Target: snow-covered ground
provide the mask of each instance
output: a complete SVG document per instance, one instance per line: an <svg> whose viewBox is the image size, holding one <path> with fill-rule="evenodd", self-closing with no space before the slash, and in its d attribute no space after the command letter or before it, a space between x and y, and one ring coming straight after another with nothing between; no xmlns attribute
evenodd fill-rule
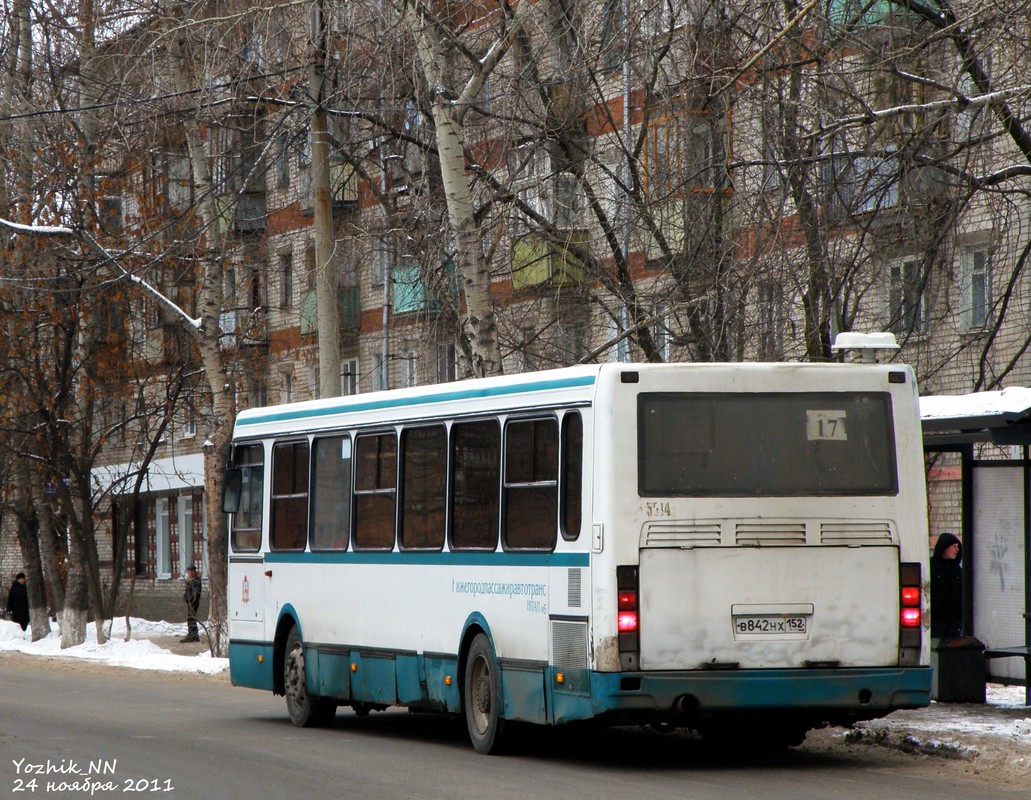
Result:
<svg viewBox="0 0 1031 800"><path fill-rule="evenodd" d="M177 655L155 643L154 639L183 636L185 627L183 623L156 622L134 618L130 618L131 636L127 642L125 618L107 622L105 629L110 631L109 640L102 645L98 645L95 625L88 625L86 641L82 645L62 650L59 631L55 622L49 636L36 642L31 641L31 631L22 631L18 624L0 620L0 651L14 651L30 655L83 659L115 666L161 671L216 674L228 671L228 659L214 658L206 651L198 655Z"/></svg>

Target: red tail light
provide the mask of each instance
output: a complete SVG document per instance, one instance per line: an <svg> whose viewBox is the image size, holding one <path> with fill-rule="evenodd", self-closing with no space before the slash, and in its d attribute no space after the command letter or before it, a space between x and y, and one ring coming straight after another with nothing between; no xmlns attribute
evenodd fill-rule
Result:
<svg viewBox="0 0 1031 800"><path fill-rule="evenodd" d="M911 607L919 608L920 604L920 591L919 587L911 587L903 586L901 589L901 605L904 607Z"/></svg>
<svg viewBox="0 0 1031 800"><path fill-rule="evenodd" d="M922 610L921 567L920 563L900 563L900 619L899 652L900 664L917 664L922 636Z"/></svg>
<svg viewBox="0 0 1031 800"><path fill-rule="evenodd" d="M900 623L903 628L919 628L922 621L921 612L920 564L901 564L900 569Z"/></svg>
<svg viewBox="0 0 1031 800"><path fill-rule="evenodd" d="M630 654L628 663L636 662L636 653L639 648L638 582L638 571L637 566L617 566L617 626L619 650L621 654Z"/></svg>

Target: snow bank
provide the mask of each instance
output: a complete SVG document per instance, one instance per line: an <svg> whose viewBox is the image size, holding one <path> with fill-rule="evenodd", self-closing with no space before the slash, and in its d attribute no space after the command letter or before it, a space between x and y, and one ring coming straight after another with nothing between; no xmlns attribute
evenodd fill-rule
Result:
<svg viewBox="0 0 1031 800"><path fill-rule="evenodd" d="M228 670L228 659L213 658L208 651L196 656L177 655L153 642L153 638L183 635L183 623L156 622L131 618L132 634L130 640L125 642L126 627L124 618L107 623L111 638L103 646L97 643L96 630L93 624L87 626L85 643L75 647L61 649L59 626L52 622L54 628L48 636L36 642L31 642L31 629L23 632L18 624L0 620L0 652L13 651L26 654L65 658L79 658L110 665L168 672L192 672L206 674L219 674Z"/></svg>

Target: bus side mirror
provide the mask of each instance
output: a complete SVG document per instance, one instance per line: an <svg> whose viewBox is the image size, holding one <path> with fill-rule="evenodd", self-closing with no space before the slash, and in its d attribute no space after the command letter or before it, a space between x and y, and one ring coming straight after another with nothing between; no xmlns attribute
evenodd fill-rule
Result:
<svg viewBox="0 0 1031 800"><path fill-rule="evenodd" d="M232 514L237 512L240 504L242 484L242 470L239 468L230 468L226 470L224 484L222 509L224 513Z"/></svg>

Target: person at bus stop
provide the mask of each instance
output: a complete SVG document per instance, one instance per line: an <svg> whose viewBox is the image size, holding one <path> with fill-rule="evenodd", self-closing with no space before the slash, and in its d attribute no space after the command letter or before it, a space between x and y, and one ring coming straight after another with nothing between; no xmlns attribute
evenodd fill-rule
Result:
<svg viewBox="0 0 1031 800"><path fill-rule="evenodd" d="M30 620L29 607L26 584L26 577L24 572L19 572L10 588L6 604L6 610L12 620L20 625L23 631L27 629Z"/></svg>
<svg viewBox="0 0 1031 800"><path fill-rule="evenodd" d="M962 545L958 537L951 533L942 533L937 540L931 561L931 638L956 637L961 635L963 618L963 581L961 565Z"/></svg>
<svg viewBox="0 0 1031 800"><path fill-rule="evenodd" d="M199 642L197 615L201 598L202 584L195 565L191 564L187 568L187 574L183 597L185 603L187 607L187 623L188 629L186 637L182 638L179 642Z"/></svg>

